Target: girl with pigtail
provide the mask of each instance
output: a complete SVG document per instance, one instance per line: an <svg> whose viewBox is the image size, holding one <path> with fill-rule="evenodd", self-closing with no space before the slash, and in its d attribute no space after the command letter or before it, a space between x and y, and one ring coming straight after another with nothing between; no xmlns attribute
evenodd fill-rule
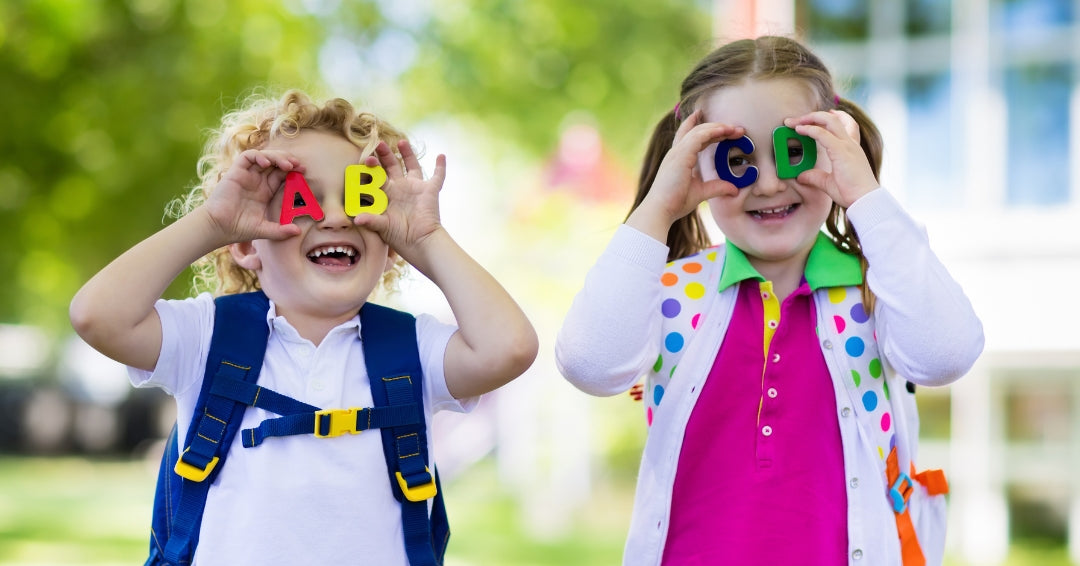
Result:
<svg viewBox="0 0 1080 566"><path fill-rule="evenodd" d="M705 56L684 79L675 110L661 119L648 146L633 208L593 268L567 314L556 344L556 360L565 379L589 394L611 395L630 389L644 376L643 396L649 429L624 558L626 565L763 564L917 566L943 560L946 480L943 471L917 468L918 419L914 385L943 386L963 376L984 347L981 324L964 293L929 247L926 234L878 181L883 149L880 133L860 107L840 97L823 62L800 42L784 37L766 36L727 43ZM703 202L726 241L713 247L699 209Z"/></svg>

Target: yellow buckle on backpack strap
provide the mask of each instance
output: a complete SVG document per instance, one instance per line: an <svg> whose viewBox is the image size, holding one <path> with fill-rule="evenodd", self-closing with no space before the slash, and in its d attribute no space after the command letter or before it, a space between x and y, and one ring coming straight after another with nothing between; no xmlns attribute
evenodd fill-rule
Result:
<svg viewBox="0 0 1080 566"><path fill-rule="evenodd" d="M219 457L214 457L203 470L184 461L181 455L174 467L174 472L180 476L191 481L200 482L206 479L211 472L216 466L219 461ZM185 448L185 453L188 451Z"/></svg>
<svg viewBox="0 0 1080 566"><path fill-rule="evenodd" d="M332 409L322 410L315 412L315 425L314 436L321 438L325 438L341 436L346 433L355 434L362 432L356 428L357 407L347 409ZM320 425L322 417L326 417L330 419L329 430L326 434L320 434Z"/></svg>
<svg viewBox="0 0 1080 566"><path fill-rule="evenodd" d="M429 469L425 466L425 470L432 479L428 483L410 488L400 471L395 472L396 479L406 499L412 502L417 502L424 501L433 497L437 494L437 489L434 478L431 474Z"/></svg>

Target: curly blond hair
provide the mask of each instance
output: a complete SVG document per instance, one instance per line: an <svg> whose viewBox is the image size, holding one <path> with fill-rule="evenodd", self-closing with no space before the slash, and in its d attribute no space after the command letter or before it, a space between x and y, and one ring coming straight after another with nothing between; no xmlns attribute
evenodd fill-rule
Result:
<svg viewBox="0 0 1080 566"><path fill-rule="evenodd" d="M269 141L278 137L295 137L305 130L315 130L339 134L362 150L363 157L373 154L379 142L383 141L396 152L397 142L407 138L401 131L369 112L360 110L344 99L334 97L319 105L307 94L298 90L290 90L277 97L260 93L249 96L241 107L224 115L219 128L212 130L197 165L199 182L186 194L168 204L166 215L177 218L192 211L205 201L237 157L245 150L264 147ZM216 295L231 294L257 290L261 287L255 273L236 264L227 248L223 246L193 263L194 279L193 284L196 291L209 291ZM393 268L383 275L382 286L389 291L405 272L406 264L399 257Z"/></svg>

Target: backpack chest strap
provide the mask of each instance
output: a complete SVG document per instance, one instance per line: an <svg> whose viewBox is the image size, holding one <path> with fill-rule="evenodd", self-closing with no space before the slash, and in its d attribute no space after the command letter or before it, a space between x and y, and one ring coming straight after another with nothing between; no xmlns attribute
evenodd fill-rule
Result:
<svg viewBox="0 0 1080 566"><path fill-rule="evenodd" d="M321 438L336 437L347 433L356 434L369 429L405 426L419 423L419 408L411 397L394 399L397 403L382 407L373 407L324 410L260 386L233 378L222 376L215 381L211 391L214 395L279 414L284 416L264 420L258 427L241 430L241 436L244 448L258 447L268 437L308 434Z"/></svg>

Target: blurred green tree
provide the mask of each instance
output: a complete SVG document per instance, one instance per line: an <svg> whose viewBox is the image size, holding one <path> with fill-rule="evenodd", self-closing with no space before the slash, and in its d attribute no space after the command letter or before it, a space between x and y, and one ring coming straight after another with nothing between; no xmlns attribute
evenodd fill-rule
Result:
<svg viewBox="0 0 1080 566"><path fill-rule="evenodd" d="M551 0L523 2L515 0L459 0L447 3L434 3L430 16L419 26L415 37L418 47L415 62L401 80L412 113L436 111L474 119L490 129L495 139L505 139L541 156L550 154L564 128L580 121L595 127L608 147L620 160L636 170L646 139L663 112L673 109L682 79L693 64L712 47L710 4L707 0Z"/></svg>
<svg viewBox="0 0 1080 566"><path fill-rule="evenodd" d="M674 104L680 78L710 45L706 0L534 0L456 0L443 3L430 0L237 0L10 0L0 4L0 106L7 108L8 124L0 138L0 221L6 241L0 255L0 322L35 323L59 332L67 329L66 306L79 286L113 257L162 226L164 205L192 185L204 132L255 87L301 87L318 96L342 79L342 75L371 73L373 85L390 85L397 123L450 116L482 127L478 133L520 148L540 159L551 155L564 126L582 120L596 127L611 150L626 163L635 162L654 121ZM190 291L189 278L180 277L169 292L173 297ZM334 65L342 57L360 62L359 68ZM353 98L362 88L332 94Z"/></svg>
<svg viewBox="0 0 1080 566"><path fill-rule="evenodd" d="M0 252L0 322L35 323L54 330L66 329L66 306L77 287L119 252L162 226L164 204L191 186L205 129L214 126L220 114L259 84L303 85L319 83L316 59L320 38L318 21L309 14L295 12L278 3L256 1L176 0L9 0L0 4L0 107L6 108L7 124L0 138L0 221L6 241ZM178 279L177 291L190 285Z"/></svg>

